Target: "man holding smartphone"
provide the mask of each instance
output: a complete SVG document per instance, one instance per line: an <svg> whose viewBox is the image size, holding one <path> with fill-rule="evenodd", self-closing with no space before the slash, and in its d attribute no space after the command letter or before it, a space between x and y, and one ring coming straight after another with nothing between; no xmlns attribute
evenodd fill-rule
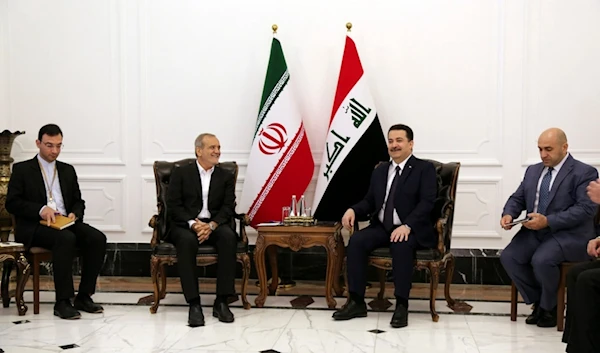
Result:
<svg viewBox="0 0 600 353"><path fill-rule="evenodd" d="M542 162L528 167L523 180L518 188L508 200L504 208L500 224L506 230L513 228L511 222L526 210L529 220L525 222L509 244L503 251L500 258L503 265L527 304L533 304L533 312L526 320L526 324L535 324L540 327L553 327L557 325L556 316L557 292L559 280L559 267L562 262L576 262L588 259L585 249L588 242L596 234L593 220L596 210L596 206L587 195L586 189L591 181L598 179L598 170L575 159L568 152L568 145L565 133L556 127L543 131L538 140L538 148Z"/></svg>

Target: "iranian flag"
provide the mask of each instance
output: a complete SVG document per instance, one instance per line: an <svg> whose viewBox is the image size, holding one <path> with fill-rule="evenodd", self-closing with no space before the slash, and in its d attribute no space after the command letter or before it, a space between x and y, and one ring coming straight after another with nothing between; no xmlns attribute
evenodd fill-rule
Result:
<svg viewBox="0 0 600 353"><path fill-rule="evenodd" d="M245 210L253 228L261 222L280 221L282 216L282 207L290 205L292 195L296 195L298 200L305 191L312 177L314 170L314 163L307 137L290 85L290 77L280 42L273 37L270 55L259 112L254 132L254 136L241 196L240 209Z"/></svg>
<svg viewBox="0 0 600 353"><path fill-rule="evenodd" d="M379 121L372 96L369 91L360 60L354 41L347 35L345 47L324 150L318 175L316 189L313 202L314 217L319 220L332 221L339 221L348 208L362 199L368 190L371 175L377 162L389 160L386 140Z"/></svg>

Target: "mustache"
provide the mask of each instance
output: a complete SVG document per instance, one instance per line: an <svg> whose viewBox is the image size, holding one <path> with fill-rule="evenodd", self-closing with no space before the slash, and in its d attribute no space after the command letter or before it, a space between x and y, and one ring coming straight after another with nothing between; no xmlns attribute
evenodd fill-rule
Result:
<svg viewBox="0 0 600 353"><path fill-rule="evenodd" d="M390 151L399 151L402 149L400 148L391 148Z"/></svg>

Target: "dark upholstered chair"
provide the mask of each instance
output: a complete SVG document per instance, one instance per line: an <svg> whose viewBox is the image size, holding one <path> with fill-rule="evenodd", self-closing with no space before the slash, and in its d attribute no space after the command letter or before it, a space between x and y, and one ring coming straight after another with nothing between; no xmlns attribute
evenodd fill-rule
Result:
<svg viewBox="0 0 600 353"><path fill-rule="evenodd" d="M433 249L420 249L416 251L415 262L415 269L426 269L431 276L430 285L430 310L433 322L437 322L440 318L435 309L435 305L439 276L442 271L446 271L445 298L449 307L456 311L470 311L471 306L463 302L456 301L450 297L450 288L455 266L453 254L450 252L457 183L460 166L459 162L442 163L434 160L428 160L435 165L437 177L437 196L431 216L438 239L438 246ZM392 270L392 259L389 247L375 249L369 258L368 264L378 268L380 283L380 290L377 297L378 300L384 300L386 279L385 270Z"/></svg>
<svg viewBox="0 0 600 353"><path fill-rule="evenodd" d="M196 159L191 158L174 162L156 161L153 166L156 185L158 214L151 218L149 224L153 229L151 244L152 249L151 262L151 274L154 287L154 297L153 304L150 309L150 313L156 313L160 300L166 297L166 284L165 265L171 265L177 262L176 248L173 244L168 242L166 238L168 229L167 208L166 200L171 173L174 168L191 163L195 163ZM233 229L235 229L237 219L239 223L238 241L236 254L237 262L241 263L243 272L241 295L244 309L248 309L251 307L246 297L248 281L250 270L250 258L248 254L248 241L245 229L247 222L244 214L237 214L231 220ZM206 245L200 245L197 255L197 264L202 267L217 263L217 251L214 246ZM233 180L237 181L238 165L234 162L222 162L219 166L235 175Z"/></svg>

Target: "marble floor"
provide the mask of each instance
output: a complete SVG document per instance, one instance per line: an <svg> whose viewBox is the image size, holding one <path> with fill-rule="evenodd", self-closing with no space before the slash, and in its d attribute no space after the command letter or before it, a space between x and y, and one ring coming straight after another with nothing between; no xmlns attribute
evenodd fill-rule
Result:
<svg viewBox="0 0 600 353"><path fill-rule="evenodd" d="M242 310L240 300L231 305L236 318L234 324L222 324L211 316L211 306L215 296L207 294L202 296L206 321L206 327L191 328L186 325L188 311L181 293L168 293L155 315L150 314L147 305L137 305L139 298L150 293L127 293L107 292L97 293L93 298L105 306L105 313L96 315L83 313L82 319L74 321L61 320L52 315L53 291L42 291L40 315L34 315L31 302L32 296L29 290L24 297L30 308L26 316L18 316L13 302L9 308L0 308L0 352L12 353L43 352L220 352L382 352L479 352L483 353L526 352L564 352L566 346L560 342L561 334L554 329L544 329L524 324L524 315L530 311L525 304L519 304L519 317L517 322L511 322L508 316L509 302L469 301L473 308L469 314L455 314L440 300L437 306L440 316L439 323L432 322L428 310L428 300L410 299L409 327L394 330L389 325L394 305L385 312L369 312L368 317L344 322L334 322L331 318L332 310L327 309L324 298L315 296L305 309L293 309L291 303L297 295L280 295L267 298L266 308ZM249 295L249 300L253 305L255 295ZM345 298L336 298L340 306Z"/></svg>

